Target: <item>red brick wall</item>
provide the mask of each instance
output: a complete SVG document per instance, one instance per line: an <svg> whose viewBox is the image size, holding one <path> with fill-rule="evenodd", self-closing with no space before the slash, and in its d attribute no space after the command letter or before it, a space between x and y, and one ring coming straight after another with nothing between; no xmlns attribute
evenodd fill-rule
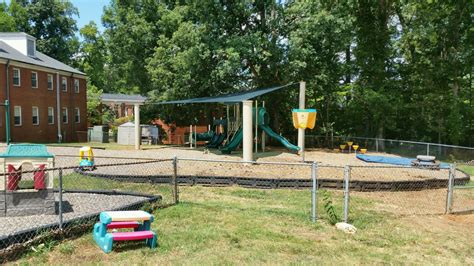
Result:
<svg viewBox="0 0 474 266"><path fill-rule="evenodd" d="M63 133L63 142L86 141L87 132L87 117L86 80L81 78L72 78L70 75L66 76L68 80L67 92L63 92L60 87L60 98L61 102L60 107L68 107L68 124L63 123L57 119L57 113L56 74L53 72L47 72L20 67L10 66L9 78L10 82L10 106L11 128L11 142L57 142L57 123L61 122L61 130ZM1 63L0 68L0 99L3 103L6 97L5 89L6 85L5 71L6 65ZM5 116L4 109L0 107L0 140L5 142ZM21 106L22 120L22 126L14 126L14 106ZM20 77L21 79L20 86L13 86L13 68L19 68L21 73ZM39 125L33 125L32 120L32 107L36 105L39 109ZM38 72L38 88L32 88L31 83L31 71ZM54 124L48 124L48 107L54 107ZM53 74L53 90L48 90L47 85L47 74ZM75 123L74 118L74 108L80 108L80 123ZM79 79L79 93L74 93L74 79ZM62 76L60 74L60 85Z"/></svg>

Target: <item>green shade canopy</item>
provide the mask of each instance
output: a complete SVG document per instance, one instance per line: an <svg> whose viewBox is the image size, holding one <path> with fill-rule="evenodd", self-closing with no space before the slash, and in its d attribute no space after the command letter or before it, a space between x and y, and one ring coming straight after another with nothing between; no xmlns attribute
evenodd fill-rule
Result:
<svg viewBox="0 0 474 266"><path fill-rule="evenodd" d="M296 83L290 83L290 84L279 86L261 89L257 89L246 91L228 94L210 97L194 98L190 99L170 101L158 103L156 104L182 104L205 103L224 103L228 104L239 103L243 101L255 98L262 95L288 87Z"/></svg>
<svg viewBox="0 0 474 266"><path fill-rule="evenodd" d="M47 145L39 144L10 144L7 148L7 150L2 154L0 154L0 158L17 158L21 157L32 158L52 158L55 156L54 155L48 152L46 146Z"/></svg>

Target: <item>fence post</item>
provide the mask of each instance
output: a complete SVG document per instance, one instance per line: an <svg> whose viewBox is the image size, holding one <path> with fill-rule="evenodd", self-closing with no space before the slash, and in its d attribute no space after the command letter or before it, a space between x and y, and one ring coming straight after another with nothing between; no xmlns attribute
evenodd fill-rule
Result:
<svg viewBox="0 0 474 266"><path fill-rule="evenodd" d="M379 150L379 145L377 137L375 140L376 148L376 152L380 151Z"/></svg>
<svg viewBox="0 0 474 266"><path fill-rule="evenodd" d="M311 165L311 169L312 187L312 209L311 213L312 217L312 222L315 223L317 219L317 163L313 161Z"/></svg>
<svg viewBox="0 0 474 266"><path fill-rule="evenodd" d="M455 175L455 173L456 169L455 164L451 164L449 169L448 186L447 194L446 207L445 214L448 214L452 212L452 208L453 190Z"/></svg>
<svg viewBox="0 0 474 266"><path fill-rule="evenodd" d="M177 165L178 161L177 156L174 156L173 159L173 175L172 180L173 190L174 204L178 204L179 202L178 184L177 175Z"/></svg>
<svg viewBox="0 0 474 266"><path fill-rule="evenodd" d="M63 192L63 173L61 168L60 167L58 175L59 181L59 188L58 186L59 194L59 202L58 206L59 218L59 229L62 230L63 228L63 198L62 200Z"/></svg>
<svg viewBox="0 0 474 266"><path fill-rule="evenodd" d="M430 152L430 145L431 144L427 143L427 156L429 156Z"/></svg>
<svg viewBox="0 0 474 266"><path fill-rule="evenodd" d="M347 222L348 220L349 204L349 184L351 168L349 168L351 167L346 165L344 169L344 222L348 223Z"/></svg>

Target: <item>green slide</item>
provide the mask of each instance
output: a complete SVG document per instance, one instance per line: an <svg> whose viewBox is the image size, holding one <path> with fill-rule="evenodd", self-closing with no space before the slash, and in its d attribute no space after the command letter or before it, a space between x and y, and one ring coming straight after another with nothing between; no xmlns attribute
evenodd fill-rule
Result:
<svg viewBox="0 0 474 266"><path fill-rule="evenodd" d="M243 137L242 126L235 134L234 136L227 145L220 149L223 154L229 154L238 147L241 142L242 142Z"/></svg>
<svg viewBox="0 0 474 266"><path fill-rule="evenodd" d="M269 127L266 125L261 124L259 126L265 133L271 137L276 139L277 140L284 146L289 150L295 153L299 151L300 148L299 147L292 144L286 139L275 132Z"/></svg>

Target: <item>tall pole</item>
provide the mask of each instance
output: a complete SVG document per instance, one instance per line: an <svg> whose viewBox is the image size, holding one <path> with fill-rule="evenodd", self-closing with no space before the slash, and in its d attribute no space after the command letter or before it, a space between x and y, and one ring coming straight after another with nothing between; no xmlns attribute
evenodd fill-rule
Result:
<svg viewBox="0 0 474 266"><path fill-rule="evenodd" d="M305 129L300 129L299 127L298 132L298 146L300 149L300 151L299 152L303 159L304 162L305 138ZM306 86L306 82L302 81L300 82L299 95L299 109L305 109L305 96Z"/></svg>
<svg viewBox="0 0 474 266"><path fill-rule="evenodd" d="M140 115L140 106L139 104L135 104L134 107L134 115L135 133L135 149L138 150L140 149L141 140Z"/></svg>
<svg viewBox="0 0 474 266"><path fill-rule="evenodd" d="M265 132L262 129L261 142L261 146L262 152L265 152L265 148L266 136ZM262 102L262 107L265 108L265 101ZM260 122L263 124L266 122L264 121Z"/></svg>
<svg viewBox="0 0 474 266"><path fill-rule="evenodd" d="M244 161L248 162L253 161L253 133L252 122L253 118L252 111L252 107L253 101L249 100L247 100L242 102L243 104L243 114L242 112L243 118L243 161Z"/></svg>
<svg viewBox="0 0 474 266"><path fill-rule="evenodd" d="M255 154L259 153L258 152L258 102L256 99L255 104Z"/></svg>

